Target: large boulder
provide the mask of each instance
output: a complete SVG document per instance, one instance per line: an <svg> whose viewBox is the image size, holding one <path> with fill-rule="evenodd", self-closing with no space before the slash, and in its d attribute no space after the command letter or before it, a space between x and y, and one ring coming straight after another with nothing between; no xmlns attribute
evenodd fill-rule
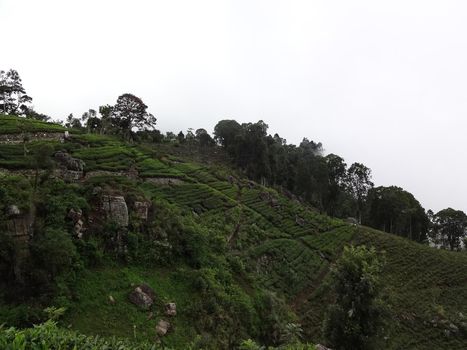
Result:
<svg viewBox="0 0 467 350"><path fill-rule="evenodd" d="M164 320L160 320L156 326L156 331L157 335L161 336L165 336L169 330L171 325L170 324L169 322Z"/></svg>
<svg viewBox="0 0 467 350"><path fill-rule="evenodd" d="M128 207L123 196L103 195L102 198L102 208L106 214L107 218L115 223L120 227L127 227L129 223Z"/></svg>
<svg viewBox="0 0 467 350"><path fill-rule="evenodd" d="M141 284L136 286L134 290L129 294L129 301L138 306L143 310L147 310L153 305L155 298L155 293L152 288L145 284Z"/></svg>

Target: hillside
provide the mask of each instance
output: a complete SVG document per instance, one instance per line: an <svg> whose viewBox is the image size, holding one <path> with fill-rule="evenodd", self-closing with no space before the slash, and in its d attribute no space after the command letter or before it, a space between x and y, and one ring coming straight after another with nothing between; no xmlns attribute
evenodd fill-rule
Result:
<svg viewBox="0 0 467 350"><path fill-rule="evenodd" d="M323 215L288 192L262 186L235 172L225 162L201 149L192 149L176 144L126 144L114 137L74 133L66 139L60 126L10 117L0 116L0 157L1 179L5 194L3 205L27 206L34 233L65 226L82 261L79 268L73 267L73 277L56 277L57 286L46 288L42 298L16 300L7 292L8 284L2 286L0 316L8 325L26 326L41 319L40 310L45 304L68 307L61 325L85 334L131 338L139 341L154 340L156 323L163 317L165 303L174 302L177 306L177 316L170 318L171 330L161 341L171 347L182 349L194 341L206 347L225 348L237 345L240 340L252 338L269 345L279 337L285 321L301 324L308 342L322 343L321 326L327 306L334 299L329 287L329 272L345 245L350 243L374 246L387 260L384 270L384 296L389 306L384 333L377 340L377 349L466 349L467 342L467 255L433 249L406 239ZM143 312L128 301L128 293L142 282L154 288L157 300L150 310ZM127 213L106 211L101 198L113 203L124 201ZM70 216L70 209L82 210L81 227ZM22 244L33 244L36 237L22 239ZM68 156L50 157L60 151Z"/></svg>

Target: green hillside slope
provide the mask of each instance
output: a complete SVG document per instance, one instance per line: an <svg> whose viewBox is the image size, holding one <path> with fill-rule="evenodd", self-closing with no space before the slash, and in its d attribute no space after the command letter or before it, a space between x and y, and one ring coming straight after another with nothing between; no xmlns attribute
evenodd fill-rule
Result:
<svg viewBox="0 0 467 350"><path fill-rule="evenodd" d="M347 243L364 244L375 247L386 259L384 274L384 295L389 307L384 331L377 341L380 349L467 349L467 254L436 250L392 235L367 228L354 226L319 213L288 193L265 187L241 177L226 165L195 162L192 149L184 152L176 145L127 145L114 138L94 135L74 135L69 141L30 141L26 155L22 144L0 144L0 169L10 176L30 167L35 151L43 142L51 145L55 151L64 150L85 162L84 177L77 182L63 186L92 204L92 191L98 188L106 193L123 195L128 202L143 199L152 203L151 220L155 234L150 240L139 234L150 229L130 213L129 253L121 260L104 259L98 264L90 264L77 275L74 288L52 301L69 308L61 324L86 334L135 338L139 340L153 340L156 322L163 317L164 304L171 301L177 304L177 315L172 321L172 330L163 340L164 344L180 349L197 339L202 344L216 344L227 347L251 336L262 341L281 331L273 319L282 317L302 325L307 341L322 342L321 327L327 305L334 300L329 285L329 271ZM156 291L157 301L152 313L142 312L129 303L127 296L132 286L145 282ZM84 241L100 246L109 231L84 237ZM3 303L0 312L7 321L15 322L11 304ZM49 191L48 199L60 198ZM85 209L85 215L91 216L93 210ZM63 130L56 126L51 126L50 131Z"/></svg>

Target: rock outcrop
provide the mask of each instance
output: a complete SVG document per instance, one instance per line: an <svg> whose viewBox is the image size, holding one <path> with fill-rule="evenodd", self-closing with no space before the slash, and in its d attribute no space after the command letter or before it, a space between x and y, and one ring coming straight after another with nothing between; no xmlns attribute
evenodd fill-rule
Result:
<svg viewBox="0 0 467 350"><path fill-rule="evenodd" d="M13 268L16 280L19 282L23 282L23 273L24 269L23 266L30 253L29 248L29 242L33 234L34 215L31 210L24 212L16 205L10 205L7 209L6 231L12 238L15 242L15 259Z"/></svg>
<svg viewBox="0 0 467 350"><path fill-rule="evenodd" d="M108 220L113 221L119 227L127 227L129 223L128 207L125 200L124 196L102 195L102 199L101 204L104 211Z"/></svg>
<svg viewBox="0 0 467 350"><path fill-rule="evenodd" d="M129 294L129 298L130 302L131 302L139 307L144 310L148 310L153 305L155 298L155 293L152 288L145 284L140 284Z"/></svg>
<svg viewBox="0 0 467 350"><path fill-rule="evenodd" d="M33 217L30 213L26 213L21 211L18 206L14 205L10 205L7 209L8 218L7 223L7 231L15 240L27 243L32 235Z"/></svg>
<svg viewBox="0 0 467 350"><path fill-rule="evenodd" d="M84 169L85 164L83 160L76 158L72 157L70 154L65 151L59 151L54 154L54 156L55 160L61 165L65 167L70 170L79 171L83 171Z"/></svg>
<svg viewBox="0 0 467 350"><path fill-rule="evenodd" d="M72 157L70 154L65 151L59 151L54 154L54 158L59 165L58 175L66 181L69 182L75 182L83 178L83 172L85 164L83 160L76 158Z"/></svg>
<svg viewBox="0 0 467 350"><path fill-rule="evenodd" d="M165 306L165 314L168 316L176 316L177 312L176 308L176 304L172 302L173 303L167 303Z"/></svg>
<svg viewBox="0 0 467 350"><path fill-rule="evenodd" d="M80 209L70 209L68 216L72 221L73 225L73 233L77 238L81 239L83 235L83 231L84 222L82 218L82 210Z"/></svg>

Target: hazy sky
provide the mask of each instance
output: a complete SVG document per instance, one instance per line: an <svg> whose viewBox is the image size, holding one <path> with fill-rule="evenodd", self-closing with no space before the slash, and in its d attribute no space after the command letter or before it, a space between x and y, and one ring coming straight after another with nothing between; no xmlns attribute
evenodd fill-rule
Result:
<svg viewBox="0 0 467 350"><path fill-rule="evenodd" d="M0 69L14 68L18 70L37 110L63 120L70 112L79 117L86 109L114 103L120 94L129 92L141 97L158 119L158 127L165 132L204 127L211 132L218 119L233 118L241 122L263 120L269 124L271 133L277 132L290 142L297 143L304 137L323 142L326 152L342 155L349 165L357 160L372 168L375 185L398 185L413 193L426 209L439 210L449 206L467 211L466 152L467 146L467 1L430 0L378 1L340 1L170 0L162 1L68 0L0 0L0 20L2 31L0 43Z"/></svg>

